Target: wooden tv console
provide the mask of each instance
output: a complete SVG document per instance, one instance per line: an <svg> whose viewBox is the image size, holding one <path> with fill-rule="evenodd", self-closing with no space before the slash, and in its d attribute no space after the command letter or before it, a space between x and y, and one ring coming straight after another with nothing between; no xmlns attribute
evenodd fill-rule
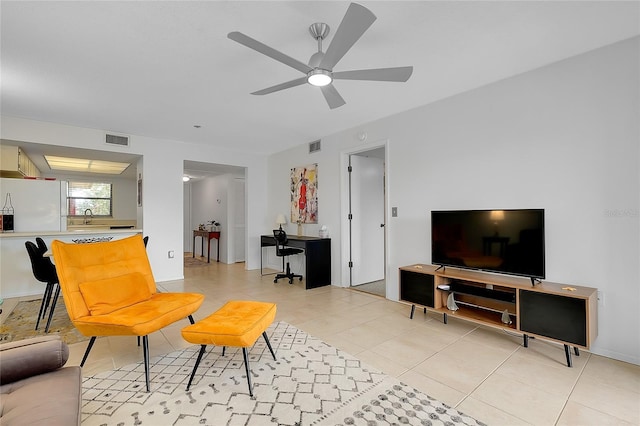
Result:
<svg viewBox="0 0 640 426"><path fill-rule="evenodd" d="M449 267L441 268L432 265L417 264L399 268L400 300L411 304L410 318L413 318L416 305L443 314L443 320L446 325L448 315L469 321L501 329L512 331L523 334L523 345L527 348L530 335L564 344L567 366L572 367L571 351L569 346L573 346L575 354L579 355L579 348L589 349L597 334L597 288L574 286L548 282L532 284L530 279L511 276L492 274ZM459 309L454 311L447 308L447 298L451 292Z"/></svg>

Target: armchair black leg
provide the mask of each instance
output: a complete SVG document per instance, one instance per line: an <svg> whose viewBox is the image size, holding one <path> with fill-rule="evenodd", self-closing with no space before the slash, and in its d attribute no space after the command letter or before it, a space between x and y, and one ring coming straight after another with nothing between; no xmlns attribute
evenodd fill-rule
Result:
<svg viewBox="0 0 640 426"><path fill-rule="evenodd" d="M194 324L195 323L194 319L192 315L189 315L188 318L191 324Z"/></svg>
<svg viewBox="0 0 640 426"><path fill-rule="evenodd" d="M187 392L189 390L191 385L197 369L206 349L206 345L201 345L201 346L195 365L186 388Z"/></svg>
<svg viewBox="0 0 640 426"><path fill-rule="evenodd" d="M81 368L84 364L89 354L96 339L96 336L92 336L90 340L84 355L80 364L80 366Z"/></svg>
<svg viewBox="0 0 640 426"><path fill-rule="evenodd" d="M147 392L150 392L150 377L149 354L148 335L146 335L142 338L143 342L143 346L144 364L145 370L146 388Z"/></svg>
<svg viewBox="0 0 640 426"><path fill-rule="evenodd" d="M49 315L45 329L45 333L49 332L50 325L54 314L55 309L60 292L60 286L56 284L56 289L50 309Z"/></svg>

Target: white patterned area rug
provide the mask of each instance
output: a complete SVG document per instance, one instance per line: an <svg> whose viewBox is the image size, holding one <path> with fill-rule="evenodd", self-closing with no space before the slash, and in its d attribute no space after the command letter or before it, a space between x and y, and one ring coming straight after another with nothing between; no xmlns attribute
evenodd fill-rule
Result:
<svg viewBox="0 0 640 426"><path fill-rule="evenodd" d="M261 336L249 352L254 397L249 397L241 348L227 348L224 358L219 347L208 346L189 392L186 388L200 346L196 346L151 359L151 393L145 391L144 365L139 363L85 378L83 384L82 425L89 425L290 425L447 425L484 425L478 421L366 365L357 359L286 323L273 323L267 332L277 357L275 362Z"/></svg>

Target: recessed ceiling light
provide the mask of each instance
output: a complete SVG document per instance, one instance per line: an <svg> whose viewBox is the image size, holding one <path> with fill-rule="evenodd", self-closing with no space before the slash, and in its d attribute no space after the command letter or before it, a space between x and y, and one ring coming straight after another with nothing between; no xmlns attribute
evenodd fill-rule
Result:
<svg viewBox="0 0 640 426"><path fill-rule="evenodd" d="M184 181L182 182L187 182L191 179L190 178L189 176L183 176L182 180Z"/></svg>
<svg viewBox="0 0 640 426"><path fill-rule="evenodd" d="M45 159L52 170L70 171L90 173L111 174L120 174L131 165L128 163L97 160L76 158L52 156L44 155Z"/></svg>

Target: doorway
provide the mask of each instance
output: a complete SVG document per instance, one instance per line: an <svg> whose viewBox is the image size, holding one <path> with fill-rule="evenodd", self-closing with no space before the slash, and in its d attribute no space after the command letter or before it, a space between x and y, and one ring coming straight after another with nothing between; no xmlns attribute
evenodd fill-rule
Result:
<svg viewBox="0 0 640 426"><path fill-rule="evenodd" d="M201 224L208 230L213 221L220 232L219 237L220 254L215 252L219 244L212 244L211 251L211 257L219 257L220 262L227 263L246 262L246 187L246 168L222 164L204 163L185 160L183 169L184 191L183 208L184 252L192 256L195 249L200 254L201 245L193 246L193 230L198 229Z"/></svg>
<svg viewBox="0 0 640 426"><path fill-rule="evenodd" d="M349 210L348 216L349 226L349 287L362 291L386 297L386 268L385 195L385 146L370 150L349 154L348 178Z"/></svg>

